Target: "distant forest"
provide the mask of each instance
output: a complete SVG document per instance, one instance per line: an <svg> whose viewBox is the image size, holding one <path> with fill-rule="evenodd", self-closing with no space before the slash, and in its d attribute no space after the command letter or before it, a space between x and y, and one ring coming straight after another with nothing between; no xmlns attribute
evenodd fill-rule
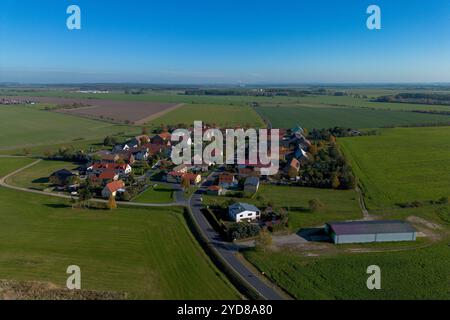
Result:
<svg viewBox="0 0 450 320"><path fill-rule="evenodd" d="M379 102L384 102L405 103L423 104L432 105L450 105L450 94L425 93L401 93L396 95L380 96L372 101Z"/></svg>
<svg viewBox="0 0 450 320"><path fill-rule="evenodd" d="M264 96L269 97L278 96L301 97L311 95L348 95L344 92L336 92L322 88L312 89L308 90L304 89L274 88L256 89L238 89L230 88L228 89L202 89L186 90L184 95L200 95L233 96Z"/></svg>

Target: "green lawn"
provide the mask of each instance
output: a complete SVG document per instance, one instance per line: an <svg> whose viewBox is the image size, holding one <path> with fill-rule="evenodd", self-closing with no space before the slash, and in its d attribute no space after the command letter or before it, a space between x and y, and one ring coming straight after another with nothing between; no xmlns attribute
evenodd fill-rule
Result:
<svg viewBox="0 0 450 320"><path fill-rule="evenodd" d="M44 160L10 177L7 182L13 185L21 187L40 189L44 189L49 187L48 177L54 172L61 169L65 169L72 170L76 169L79 165L70 162L60 161L56 161Z"/></svg>
<svg viewBox="0 0 450 320"><path fill-rule="evenodd" d="M260 189L256 195L263 198L260 202L257 197L240 199L235 199L238 201L246 202L261 206L262 202L273 201L276 207L283 207L289 209L289 224L292 229L296 230L302 227L307 227L320 225L328 221L349 220L361 218L361 210L358 203L358 197L356 192L352 190L348 191L340 190L323 189L283 186L261 185ZM220 196L203 196L205 204L222 203L231 198ZM319 199L325 206L317 212L312 212L309 210L308 201L312 199Z"/></svg>
<svg viewBox="0 0 450 320"><path fill-rule="evenodd" d="M169 203L173 202L173 190L171 187L165 186L155 186L157 187L150 186L149 188L137 196L132 200L133 202L148 203Z"/></svg>
<svg viewBox="0 0 450 320"><path fill-rule="evenodd" d="M29 158L6 158L0 157L0 177L2 177L16 170L25 166L34 161L35 160L33 160Z"/></svg>
<svg viewBox="0 0 450 320"><path fill-rule="evenodd" d="M188 127L193 126L195 120L202 121L203 123L214 124L224 127L231 128L237 126L246 126L259 128L265 126L262 120L256 112L251 107L247 106L203 104L187 104L182 107L168 113L159 118L152 121L153 125L166 124L170 125L183 124Z"/></svg>
<svg viewBox="0 0 450 320"><path fill-rule="evenodd" d="M318 128L326 128L338 126L352 128L372 128L426 123L430 124L439 123L450 123L450 115L445 115L425 114L409 112L382 110L375 110L359 108L323 107L261 107L257 110L263 117L269 120L274 128L290 128L299 124L309 129Z"/></svg>
<svg viewBox="0 0 450 320"><path fill-rule="evenodd" d="M24 106L17 105L13 106L0 106L0 150L27 148L62 143L76 143L82 140L102 139L107 135L116 134L122 132L132 133L139 132L139 128L121 125L115 125L104 122L81 118L54 112L42 111L36 106Z"/></svg>
<svg viewBox="0 0 450 320"><path fill-rule="evenodd" d="M339 139L339 143L363 186L368 207L374 209L393 206L398 203L411 202L417 200L437 200L441 197L450 196L450 127L434 127L432 128L399 128L382 130L381 135Z"/></svg>
<svg viewBox="0 0 450 320"><path fill-rule="evenodd" d="M351 254L342 253L338 255L318 258L300 257L294 251L264 252L247 251L244 256L279 285L298 299L407 299L449 299L450 263L450 252L447 243L440 243L427 248L398 252ZM367 277L366 270L369 265L378 265L381 269L381 290L369 290L366 286Z"/></svg>

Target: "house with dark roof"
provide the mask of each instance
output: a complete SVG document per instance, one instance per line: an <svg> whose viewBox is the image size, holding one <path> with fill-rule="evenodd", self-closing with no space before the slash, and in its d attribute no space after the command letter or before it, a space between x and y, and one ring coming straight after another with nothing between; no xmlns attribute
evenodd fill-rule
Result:
<svg viewBox="0 0 450 320"><path fill-rule="evenodd" d="M325 229L335 244L356 243L383 242L406 241L416 241L416 231L408 222L397 220L378 220L376 221L363 221L341 222L330 222L326 224Z"/></svg>
<svg viewBox="0 0 450 320"><path fill-rule="evenodd" d="M69 183L70 179L75 176L77 176L76 174L69 170L65 169L61 169L52 173L49 177L49 179L50 183L55 185L64 186Z"/></svg>
<svg viewBox="0 0 450 320"><path fill-rule="evenodd" d="M235 187L238 185L238 181L237 181L232 173L221 173L218 178L218 185L221 187L226 189Z"/></svg>
<svg viewBox="0 0 450 320"><path fill-rule="evenodd" d="M260 218L260 210L256 207L253 205L246 203L237 203L230 205L228 208L228 213L230 218L235 222L247 221L251 221L256 220Z"/></svg>
<svg viewBox="0 0 450 320"><path fill-rule="evenodd" d="M258 177L250 176L245 179L244 186L244 192L247 193L252 193L252 194L257 192L259 187L260 181Z"/></svg>

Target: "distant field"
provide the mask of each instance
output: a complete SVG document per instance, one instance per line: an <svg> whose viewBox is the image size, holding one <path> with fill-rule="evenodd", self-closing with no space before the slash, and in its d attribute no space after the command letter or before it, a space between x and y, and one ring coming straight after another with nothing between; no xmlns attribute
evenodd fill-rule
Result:
<svg viewBox="0 0 450 320"><path fill-rule="evenodd" d="M7 182L10 184L21 187L38 189L42 190L50 186L49 185L48 177L54 172L61 169L65 169L72 170L76 169L78 165L69 162L44 160L36 164L31 167L24 170L10 177ZM1 157L0 161L2 161Z"/></svg>
<svg viewBox="0 0 450 320"><path fill-rule="evenodd" d="M43 111L31 106L0 106L0 150L13 149L17 149L27 147L32 147L62 143L76 143L82 140L97 139L102 139L107 135L113 135L121 132L130 134L139 132L139 128L122 125L115 125L99 121L81 118L54 112Z"/></svg>
<svg viewBox="0 0 450 320"><path fill-rule="evenodd" d="M142 193L133 199L134 202L149 203L169 203L173 202L173 189L169 187L162 186L158 186L156 187L150 187Z"/></svg>
<svg viewBox="0 0 450 320"><path fill-rule="evenodd" d="M169 124L173 125L180 124L184 124L188 126L193 126L195 120L203 121L203 123L215 124L219 126L226 127L242 126L247 125L250 127L265 127L264 123L257 113L252 108L248 106L220 105L204 104L187 104L182 107L168 113L157 119L152 122L154 125L165 124Z"/></svg>
<svg viewBox="0 0 450 320"><path fill-rule="evenodd" d="M311 258L298 256L295 251L266 252L246 252L244 256L255 265L270 278L298 299L364 299L386 299L390 300L407 299L449 299L448 285L450 278L450 251L446 243L442 243L426 248L399 252L381 253L341 254L329 257ZM374 264L380 266L382 274L381 290L368 290L366 285L367 275L366 271L367 267Z"/></svg>
<svg viewBox="0 0 450 320"><path fill-rule="evenodd" d="M320 225L328 221L339 220L348 220L361 218L361 211L359 207L357 193L353 191L334 190L283 186L262 185L257 194L263 198L263 202L273 201L275 206L284 207L288 207L290 213L289 218L290 227L294 230L303 227L307 227ZM318 199L324 204L324 208L317 212L310 212L308 205L308 201L313 199ZM215 202L221 203L229 199L228 197L208 196L203 196L205 203L211 204ZM252 199L236 199L239 201L248 202L256 205L260 204L256 197Z"/></svg>
<svg viewBox="0 0 450 320"><path fill-rule="evenodd" d="M141 124L149 121L169 111L178 108L179 104L162 103L139 101L124 101L118 100L96 99L69 98L47 97L16 97L16 99L23 99L27 98L34 101L47 104L62 105L82 104L84 107L69 109L58 109L57 112L86 117L117 122L126 122L134 124Z"/></svg>
<svg viewBox="0 0 450 320"><path fill-rule="evenodd" d="M357 108L319 107L259 107L257 110L263 117L269 120L274 128L289 128L298 124L310 129L315 128L327 128L337 126L353 128L376 128L378 127L417 124L450 123L450 115L423 114L419 113L382 110L376 110Z"/></svg>
<svg viewBox="0 0 450 320"><path fill-rule="evenodd" d="M398 128L381 130L381 136L372 136L338 139L345 154L351 162L353 169L363 185L368 206L372 209L392 206L397 203L411 202L417 200L437 200L441 197L450 196L450 127L434 127L430 128Z"/></svg>

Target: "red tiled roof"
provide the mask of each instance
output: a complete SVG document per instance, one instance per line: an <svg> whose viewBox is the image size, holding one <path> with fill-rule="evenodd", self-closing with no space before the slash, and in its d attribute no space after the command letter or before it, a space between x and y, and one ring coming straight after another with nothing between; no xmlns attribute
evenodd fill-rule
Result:
<svg viewBox="0 0 450 320"><path fill-rule="evenodd" d="M112 170L106 170L104 171L100 174L99 174L98 178L101 179L105 180L112 179L116 176L116 173Z"/></svg>
<svg viewBox="0 0 450 320"><path fill-rule="evenodd" d="M172 135L168 132L163 132L157 135L162 138L164 140L170 140L171 136Z"/></svg>
<svg viewBox="0 0 450 320"><path fill-rule="evenodd" d="M181 177L185 174L181 172L172 171L167 174L175 177L177 177L177 176Z"/></svg>
<svg viewBox="0 0 450 320"><path fill-rule="evenodd" d="M197 180L198 174L190 173L186 173L182 175L183 178L187 178L188 179L192 182L195 182L196 178Z"/></svg>
<svg viewBox="0 0 450 320"><path fill-rule="evenodd" d="M224 183L222 182L228 183L232 183L234 179L234 176L232 174L224 173L219 175L219 183Z"/></svg>
<svg viewBox="0 0 450 320"><path fill-rule="evenodd" d="M214 186L210 186L209 185L208 190L214 191L218 191L221 190L221 187L216 185L212 185Z"/></svg>
<svg viewBox="0 0 450 320"><path fill-rule="evenodd" d="M124 170L127 168L127 164L109 163L102 162L98 163L94 163L92 166L93 169L97 169L112 170L120 170L120 169Z"/></svg>
<svg viewBox="0 0 450 320"><path fill-rule="evenodd" d="M121 180L117 180L119 181L114 181L107 184L106 187L110 192L115 192L120 189L124 188L125 186L124 182Z"/></svg>

